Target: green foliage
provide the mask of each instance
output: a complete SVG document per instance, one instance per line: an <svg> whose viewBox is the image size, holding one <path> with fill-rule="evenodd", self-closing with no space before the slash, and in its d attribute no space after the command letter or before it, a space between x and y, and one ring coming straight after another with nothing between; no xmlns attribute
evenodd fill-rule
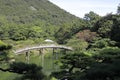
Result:
<svg viewBox="0 0 120 80"><path fill-rule="evenodd" d="M14 73L21 74L21 75L20 77L19 75L19 80L27 80L25 79L34 80L44 80L42 79L46 76L42 73L42 67L39 67L35 64L28 64L20 62L13 62L9 61L14 58L13 55L11 55L9 51L12 47L8 45L1 41L0 42L0 63L2 63L0 67L0 71ZM11 64L9 65L8 61L9 62L11 62ZM4 66L1 66L5 64L8 64ZM18 78L16 78L17 80L18 80Z"/></svg>
<svg viewBox="0 0 120 80"><path fill-rule="evenodd" d="M18 23L29 23L34 21L37 20L41 19L42 21L46 21L54 24L55 21L57 22L55 24L60 24L59 22L63 23L65 20L65 22L70 21L72 21L68 19L72 18L76 18L73 16L72 16L59 8L53 4L51 3L47 0L31 0L33 1L25 0L19 0L21 1L17 0L16 1L14 0L10 0L6 1L2 0L0 4L1 5L0 10L1 15L5 15L8 20L8 21ZM61 14L58 14L59 13Z"/></svg>
<svg viewBox="0 0 120 80"><path fill-rule="evenodd" d="M114 46L110 44L112 43L113 45L113 42L108 39L104 39L100 41L101 42L103 43L99 43L99 40L98 42L99 44L104 44L104 46L102 47L97 47L100 49L96 51L90 51L92 52L87 51L83 52L75 51L77 52L67 54L63 57L61 59L62 67L61 65L62 71L57 72L53 72L52 75L53 76L57 78L57 79L61 79L65 80L63 79L74 80L100 80L98 79L103 80L115 80L119 79L120 72L119 74L120 68L119 70L120 64L119 65L120 58L119 60L120 56L120 49L116 47L111 47L105 48L108 46ZM96 53L93 53L94 52Z"/></svg>
<svg viewBox="0 0 120 80"><path fill-rule="evenodd" d="M85 67L89 66L87 65L91 63L90 62L89 56L81 52L72 54L65 55L64 58L63 56L61 60L63 64L66 64L64 65L68 67L67 68L71 66L73 67L74 66L76 68L80 68L82 70L87 68ZM70 69L69 71L71 72L73 70ZM68 61L65 61L66 60Z"/></svg>
<svg viewBox="0 0 120 80"><path fill-rule="evenodd" d="M67 43L67 40L71 38L72 38L72 36L79 32L81 30L85 28L85 24L83 20L77 20L79 21L74 21L74 23L70 23L62 25L62 27L60 27L56 33L55 32L54 36L59 44L63 44Z"/></svg>
<svg viewBox="0 0 120 80"><path fill-rule="evenodd" d="M7 44L6 44L0 40L0 51L8 50L12 48L12 46Z"/></svg>
<svg viewBox="0 0 120 80"><path fill-rule="evenodd" d="M36 66L38 65L32 64L27 64L20 62L18 63L12 63L10 66L9 70L13 72L13 73L24 74L22 78L22 80L30 79L31 80L43 80L44 76L45 77L41 70L43 68Z"/></svg>
<svg viewBox="0 0 120 80"><path fill-rule="evenodd" d="M88 12L90 13L85 14L84 19L86 21L87 25L88 28L92 28L94 25L101 17L97 14L92 11Z"/></svg>
<svg viewBox="0 0 120 80"><path fill-rule="evenodd" d="M88 48L88 43L86 41L78 39L70 39L67 44L69 46L73 47L74 50L81 51L86 50L87 46Z"/></svg>
<svg viewBox="0 0 120 80"><path fill-rule="evenodd" d="M26 0L6 0L8 1L2 0L0 4L1 5L0 10L0 39L4 40L9 39L15 40L15 41L37 38L47 39L46 38L54 39L56 38L57 41L62 39L58 39L59 37L54 37L54 36L59 30L61 26L61 24L64 29L66 27L67 30L71 30L67 32L69 33L67 35L65 30L64 33L62 35L65 33L66 35L63 39L62 41L64 42L66 39L66 38L71 37L71 33L72 35L80 28L78 27L83 26L83 21L80 19L72 15L61 9L47 0L30 0L32 1ZM63 26L65 24L69 24L67 26ZM70 27L69 25L73 25L71 26ZM63 36L59 36L62 37L64 37ZM81 22L80 24L78 23ZM76 27L77 29L74 28Z"/></svg>
<svg viewBox="0 0 120 80"><path fill-rule="evenodd" d="M9 50L13 47L12 46L7 44L0 40L0 59L1 63L3 61L8 61L12 58L14 57L11 57Z"/></svg>
<svg viewBox="0 0 120 80"><path fill-rule="evenodd" d="M112 41L108 38L101 38L103 39L98 39L94 41L93 42L95 43L91 43L91 47L89 48L99 48L100 49L110 46L112 47L116 45L116 42L114 41Z"/></svg>
<svg viewBox="0 0 120 80"><path fill-rule="evenodd" d="M96 62L96 63L92 65L90 69L88 70L87 71L86 78L87 76L88 80L98 80L96 79L105 80L109 80L107 79L113 80L117 80L115 79L119 78L120 72L119 74L120 69L117 67L120 67L120 63L119 65L120 59L119 60L120 54L120 49L118 48L104 48L106 49L102 49L99 53L98 55L94 55L93 57L95 58Z"/></svg>
<svg viewBox="0 0 120 80"><path fill-rule="evenodd" d="M101 36L106 37L110 37L110 32L112 28L113 22L114 21L108 20L107 21L101 24L101 28L99 28L98 32Z"/></svg>
<svg viewBox="0 0 120 80"><path fill-rule="evenodd" d="M75 52L73 53L66 54L65 56L60 59L62 60L60 60L62 64L61 68L62 70L58 72L53 72L52 75L58 79L65 80L65 79L72 80L119 80L120 78L120 68L119 70L120 64L120 49L118 48L119 46L120 38L119 40L120 34L120 15L118 14L113 14L115 15L109 14L101 18L93 12L88 13L90 14L86 14L84 20L86 21L87 25L85 25L87 28L92 30L98 34L94 35L93 36L94 38L92 39L92 33L90 30L86 30L86 29L82 31L77 34L77 38L76 36L73 38L69 40L66 39L68 42L67 44L72 46L75 50ZM66 34L70 32L70 30L67 30L61 29L61 33L58 33L63 36L62 37L60 37L64 39L64 32L66 32ZM82 52L79 51L81 50ZM86 50L83 50L84 49Z"/></svg>
<svg viewBox="0 0 120 80"><path fill-rule="evenodd" d="M114 15L110 14L102 18L98 21L97 22L94 27L93 26L94 31L98 32L99 35L104 38L109 38L118 42L120 41L119 36L120 38L120 15Z"/></svg>
<svg viewBox="0 0 120 80"><path fill-rule="evenodd" d="M82 52L76 51L76 52L68 54L67 54L60 59L62 60L60 60L63 65L60 67L64 70L57 72L53 72L52 75L53 76L57 78L58 79L65 80L63 79L73 80L77 80L75 79L81 75L77 74L80 73L80 74L85 72L84 71L88 69L92 62L93 61L91 57Z"/></svg>
<svg viewBox="0 0 120 80"><path fill-rule="evenodd" d="M65 54L61 59L56 61L56 63L58 62L60 66L61 70L57 72L52 72L51 76L56 78L57 79L66 80L64 79L73 80L113 80L120 79L120 68L119 70L120 64L120 49L116 47L120 44L120 24L119 5L118 8L118 14L113 14L115 15L110 14L105 16L101 18L100 16L93 12L92 11L86 14L83 20L69 14L65 11L52 4L47 0L1 0L0 5L1 5L0 10L0 39L3 40L7 41L10 39L14 40L14 43L13 41L7 42L10 43L18 48L22 47L26 45L40 44L45 42L44 41L45 39L49 39L56 40L58 43L63 44L68 43L66 44L72 47L73 47L75 51L73 53ZM45 77L43 73L42 72L42 68L34 64L28 64L20 62L18 63L12 63L8 68L1 66L0 70L4 72L9 72L16 73L20 74L19 78L15 78L18 80L41 80ZM4 42L0 41L0 59L1 63L4 62L9 61L11 57L13 59L13 55L9 54L10 52L8 51L12 48L11 46L4 43ZM52 55L48 55L44 57L47 59L45 60L48 67L51 67L53 62L50 58L52 58ZM34 62L38 64L36 59L37 57L32 55L31 57L32 57L31 63ZM18 56L24 61L23 56L22 57ZM89 30L92 30L96 32L92 32ZM99 34L101 38L98 37ZM77 36L75 35L77 32Z"/></svg>
<svg viewBox="0 0 120 80"><path fill-rule="evenodd" d="M65 41L65 39L69 37L69 30L67 29L65 29L61 27L55 35L55 39L56 38L58 43L61 44L67 43Z"/></svg>

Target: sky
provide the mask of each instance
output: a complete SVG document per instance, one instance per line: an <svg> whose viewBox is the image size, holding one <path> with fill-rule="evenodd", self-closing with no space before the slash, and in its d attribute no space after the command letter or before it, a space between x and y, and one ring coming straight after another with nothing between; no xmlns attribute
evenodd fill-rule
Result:
<svg viewBox="0 0 120 80"><path fill-rule="evenodd" d="M85 14L90 12L91 11L92 11L100 15L101 16L105 16L107 14L111 13L115 14L117 11L117 6L119 5L120 1L120 0L48 0L51 2L55 4L61 8L67 11L67 12L71 12L70 13L79 17L83 18Z"/></svg>

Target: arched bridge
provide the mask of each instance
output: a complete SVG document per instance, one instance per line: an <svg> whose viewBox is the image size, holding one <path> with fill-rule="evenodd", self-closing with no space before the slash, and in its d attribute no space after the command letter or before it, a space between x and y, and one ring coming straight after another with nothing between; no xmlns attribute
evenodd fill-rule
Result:
<svg viewBox="0 0 120 80"><path fill-rule="evenodd" d="M24 52L27 52L31 50L37 50L47 48L51 48L56 49L56 48L68 50L74 50L70 47L61 45L49 44L50 45L46 44L48 45L43 44L45 45L34 46L32 47L28 47L14 51L15 54L20 54Z"/></svg>
<svg viewBox="0 0 120 80"><path fill-rule="evenodd" d="M42 63L42 67L44 64L44 55L42 55L43 53L43 49L48 48L52 48L53 50L53 57L56 52L55 53L55 49L59 48L57 49L64 49L66 51L67 50L71 51L74 50L70 47L61 45L51 44L44 44L42 45L35 46L23 48L15 51L14 52L16 55L21 54L25 54L26 59L27 63L29 63L30 55L30 51L33 50L38 50L39 51L39 55L41 55L42 59L41 57L42 61L41 59ZM55 56L57 60L57 53Z"/></svg>

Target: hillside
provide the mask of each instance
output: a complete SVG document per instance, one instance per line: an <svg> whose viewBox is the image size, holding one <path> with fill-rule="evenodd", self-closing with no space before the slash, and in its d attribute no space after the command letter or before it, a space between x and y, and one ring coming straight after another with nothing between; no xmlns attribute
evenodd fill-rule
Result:
<svg viewBox="0 0 120 80"><path fill-rule="evenodd" d="M18 23L27 23L32 22L36 20L40 20L49 22L53 24L57 23L59 24L65 22L70 22L75 19L77 19L76 17L59 8L50 2L46 0L1 0L0 3L0 16L5 16L8 21L12 21Z"/></svg>
<svg viewBox="0 0 120 80"><path fill-rule="evenodd" d="M0 35L0 39L7 39L18 40L22 40L34 38L42 38L47 39L45 38L50 38L54 39L55 38L54 36L60 28L67 28L64 30L70 30L66 33L68 33L72 32L70 31L75 29L77 29L77 31L75 30L75 34L81 27L83 27L82 22L83 24L83 20L78 18L79 17L74 16L62 9L61 9L47 0L1 0L0 3ZM60 36L63 37L63 36L64 35Z"/></svg>

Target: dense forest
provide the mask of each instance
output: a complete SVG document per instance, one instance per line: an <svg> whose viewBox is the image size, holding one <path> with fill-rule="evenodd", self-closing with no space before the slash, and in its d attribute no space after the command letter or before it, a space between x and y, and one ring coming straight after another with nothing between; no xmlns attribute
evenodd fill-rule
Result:
<svg viewBox="0 0 120 80"><path fill-rule="evenodd" d="M0 3L0 65L0 75L5 74L9 78L5 78L1 75L1 79L7 80L10 78L16 80L120 80L120 5L118 5L116 12L116 14L109 13L104 16L101 16L92 11L89 12L85 14L84 18L79 18L69 13L62 9L61 9L52 3L47 0L1 0ZM54 62L55 65L59 66L59 70L57 71L53 71L48 75L45 74L43 68L35 63L29 63L19 61L15 61L16 57L13 51L15 49L21 48L21 47L30 45L41 44L47 44L43 41L46 39L50 39L53 40L55 44L58 44L70 46L74 49L70 52L62 51L58 51L58 52L63 54L59 59ZM52 51L48 50L45 52L49 53ZM50 54L46 56L50 57ZM34 56L36 55L32 55L30 56ZM33 53L35 52L30 52Z"/></svg>
<svg viewBox="0 0 120 80"><path fill-rule="evenodd" d="M61 27L62 29L64 25L68 28L73 29L73 26L83 27L79 25L83 23L82 19L80 19L74 16L63 10L46 0L12 0L1 0L0 5L1 5L0 10L0 31L0 39L4 40L5 39L11 39L16 41L19 40L24 40L34 38L44 38L42 39L50 38L54 39L53 37L57 32ZM78 23L78 25L75 24Z"/></svg>

